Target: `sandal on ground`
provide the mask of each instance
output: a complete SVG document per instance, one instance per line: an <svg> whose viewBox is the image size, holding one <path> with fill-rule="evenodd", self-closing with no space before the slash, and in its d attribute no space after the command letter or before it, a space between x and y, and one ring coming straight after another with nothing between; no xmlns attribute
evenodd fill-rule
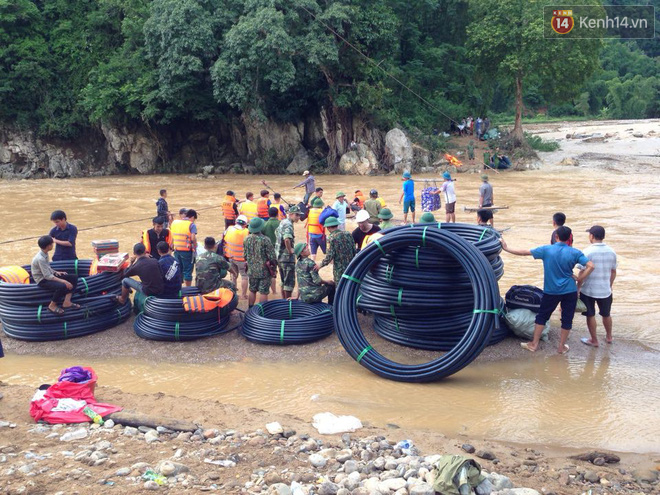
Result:
<svg viewBox="0 0 660 495"><path fill-rule="evenodd" d="M562 354L566 354L570 349L569 345L565 344L564 346L564 350L557 353Z"/></svg>
<svg viewBox="0 0 660 495"><path fill-rule="evenodd" d="M536 352L536 349L534 349L530 347L528 342L521 342L520 345L523 348L531 352Z"/></svg>
<svg viewBox="0 0 660 495"><path fill-rule="evenodd" d="M79 304L73 303L69 306L63 306L63 309L72 309L77 310L75 309L79 309L82 307Z"/></svg>
<svg viewBox="0 0 660 495"><path fill-rule="evenodd" d="M599 344L594 344L589 338L585 337L584 337L580 339L581 342L586 345L589 346L596 348L600 347L599 346Z"/></svg>
<svg viewBox="0 0 660 495"><path fill-rule="evenodd" d="M64 314L64 310L62 308L58 307L54 308L56 309L51 309L50 307L46 308L52 313L56 315L60 316Z"/></svg>

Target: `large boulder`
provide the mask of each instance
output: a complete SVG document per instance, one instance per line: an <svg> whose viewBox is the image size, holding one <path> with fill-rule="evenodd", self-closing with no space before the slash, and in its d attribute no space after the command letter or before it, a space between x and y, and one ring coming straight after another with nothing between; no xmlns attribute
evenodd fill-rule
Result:
<svg viewBox="0 0 660 495"><path fill-rule="evenodd" d="M385 137L385 149L387 158L388 166L397 173L412 169L412 163L414 155L412 144L403 131L397 128L389 130Z"/></svg>
<svg viewBox="0 0 660 495"><path fill-rule="evenodd" d="M372 175L376 173L378 169L378 161L373 151L363 144L358 144L356 150L350 151L341 156L339 164L340 173L358 175Z"/></svg>
<svg viewBox="0 0 660 495"><path fill-rule="evenodd" d="M288 166L286 170L287 174L299 175L310 168L313 162L313 159L306 149L301 147L296 154L291 162Z"/></svg>
<svg viewBox="0 0 660 495"><path fill-rule="evenodd" d="M147 134L146 130L139 128L132 131L123 127L115 127L107 125L102 125L101 129L106 139L106 146L109 156L109 161L114 161L116 166L121 169L130 168L142 174L154 173L161 160L159 156L158 144L157 141Z"/></svg>

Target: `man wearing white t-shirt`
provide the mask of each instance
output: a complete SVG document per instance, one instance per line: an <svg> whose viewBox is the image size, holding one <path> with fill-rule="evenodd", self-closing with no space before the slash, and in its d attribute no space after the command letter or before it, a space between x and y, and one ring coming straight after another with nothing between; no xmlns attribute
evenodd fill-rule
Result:
<svg viewBox="0 0 660 495"><path fill-rule="evenodd" d="M446 222L455 222L455 212L456 196L455 192L454 183L449 172L445 171L443 174L444 181L440 190L445 196Z"/></svg>
<svg viewBox="0 0 660 495"><path fill-rule="evenodd" d="M616 276L616 270L618 265L616 253L603 242L605 235L605 229L601 226L595 225L588 229L590 246L584 250L585 256L595 264L595 270L578 286L579 296L587 308L586 312L582 313L587 319L587 326L591 337L580 339L584 344L594 347L599 347L596 331L597 325L595 314L595 307L597 303L606 333L606 343L612 344L612 318L610 314L612 302L612 286Z"/></svg>

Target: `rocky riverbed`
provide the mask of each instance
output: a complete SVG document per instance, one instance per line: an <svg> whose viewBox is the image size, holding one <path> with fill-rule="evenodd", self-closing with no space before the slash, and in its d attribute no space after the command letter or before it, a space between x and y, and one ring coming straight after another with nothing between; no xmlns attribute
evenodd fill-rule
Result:
<svg viewBox="0 0 660 495"><path fill-rule="evenodd" d="M659 494L658 469L648 468L660 459L621 456L621 460L607 453L590 455L591 461L575 459L577 452L551 452L544 448L524 447L478 440L449 439L437 434L423 435L411 438L413 445L406 448L399 442L409 438L409 433L392 424L383 430L367 425L353 433L320 436L306 420L292 416L276 417L257 409L243 411L246 421L233 425L224 424L225 417L237 417L232 406L180 398L175 400L161 394L137 397L104 387L96 390L99 401L151 404L151 414L180 414L186 411L195 422L204 421L195 432L181 432L162 427L155 428L123 426L108 420L104 425L48 425L32 423L27 413L30 387L3 386L1 406L5 420L0 421L0 492L10 494L34 494L41 493L72 494L104 493L127 494L149 491L237 493L291 495L313 494L326 495L420 495L433 494L434 464L443 454L465 455L479 462L489 482L482 485L487 493L502 495L573 494Z"/></svg>

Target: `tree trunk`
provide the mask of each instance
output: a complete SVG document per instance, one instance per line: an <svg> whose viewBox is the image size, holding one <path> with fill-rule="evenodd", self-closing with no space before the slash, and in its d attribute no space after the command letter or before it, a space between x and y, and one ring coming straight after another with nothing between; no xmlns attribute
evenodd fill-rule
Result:
<svg viewBox="0 0 660 495"><path fill-rule="evenodd" d="M515 96L516 102L515 121L514 128L512 132L513 143L515 146L519 146L523 143L524 139L523 131L522 126L522 109L523 105L522 96L522 73L518 72L516 79L516 92Z"/></svg>

